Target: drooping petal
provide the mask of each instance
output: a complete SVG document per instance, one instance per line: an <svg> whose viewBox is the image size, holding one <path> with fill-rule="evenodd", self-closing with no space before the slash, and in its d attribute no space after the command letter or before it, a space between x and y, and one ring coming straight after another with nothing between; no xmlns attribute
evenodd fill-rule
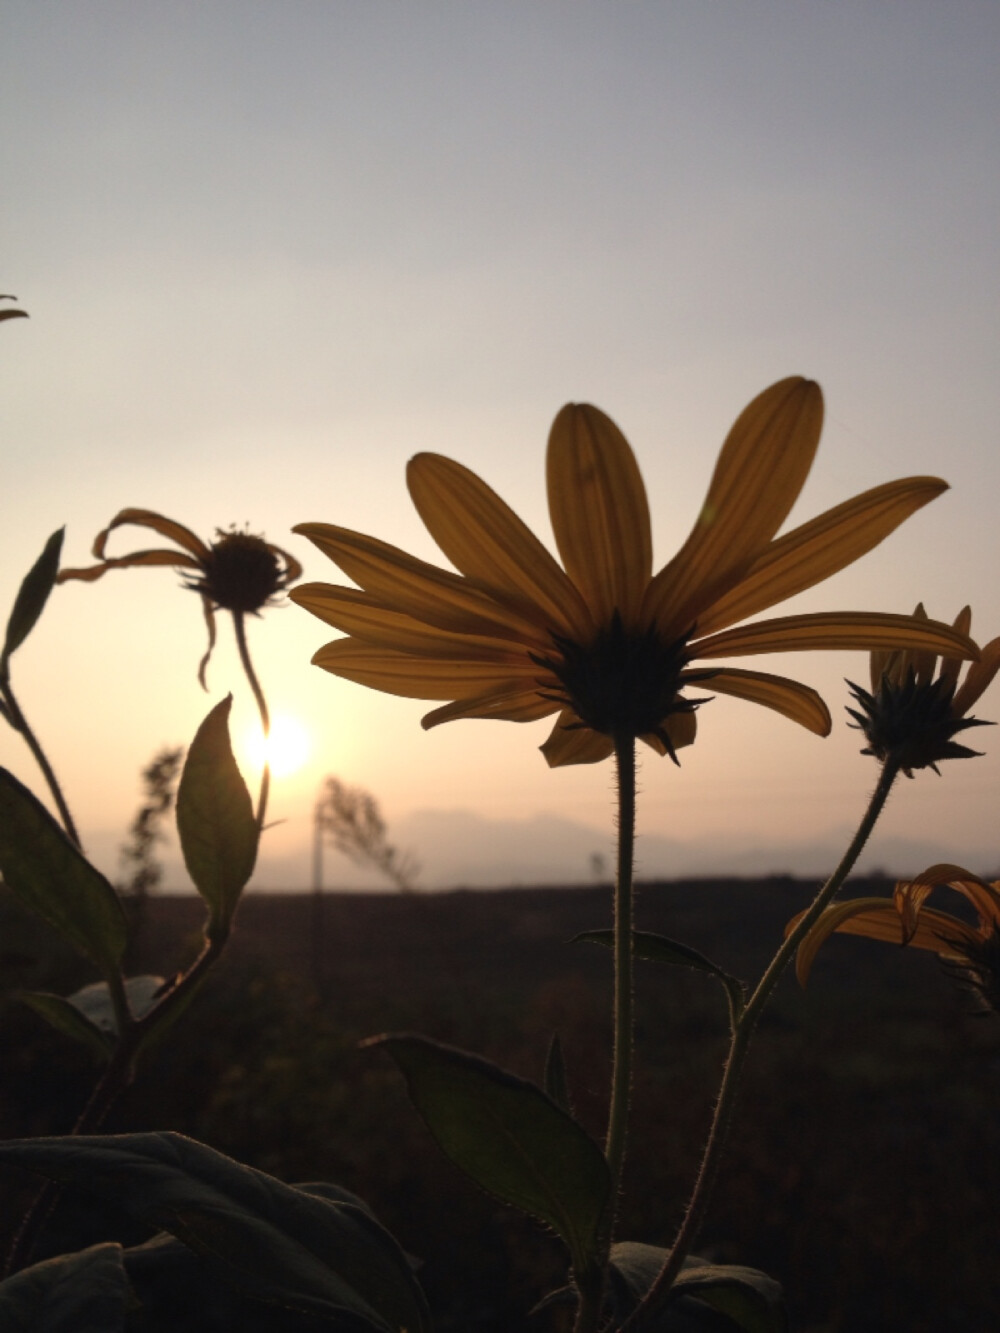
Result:
<svg viewBox="0 0 1000 1333"><path fill-rule="evenodd" d="M520 689L513 691L501 688L488 690L474 696L459 699L433 710L422 718L421 723L424 729L429 729L442 723L463 718L477 718L523 722L535 721L550 715L559 709L559 704L550 698L544 697L535 690Z"/></svg>
<svg viewBox="0 0 1000 1333"><path fill-rule="evenodd" d="M496 663L457 658L428 658L374 646L345 637L332 642L319 649L312 659L312 663L344 678L380 691L413 698L452 700L490 689L515 691L529 688L529 682L539 676L539 668L533 664Z"/></svg>
<svg viewBox="0 0 1000 1333"><path fill-rule="evenodd" d="M771 674L727 668L713 673L709 679L703 682L702 687L716 693L725 694L763 705L780 713L818 735L825 736L830 733L832 725L829 710L821 697L814 689L791 679Z"/></svg>
<svg viewBox="0 0 1000 1333"><path fill-rule="evenodd" d="M387 608L369 594L360 590L318 583L299 585L290 594L291 599L329 625L369 644L420 656L504 663L527 661L526 654L509 641L470 634L458 634L423 624L409 616Z"/></svg>
<svg viewBox="0 0 1000 1333"><path fill-rule="evenodd" d="M871 550L917 510L948 488L946 483L933 477L914 477L888 483L854 497L773 541L754 563L744 578L698 617L698 634L710 634L750 617L830 577Z"/></svg>
<svg viewBox="0 0 1000 1333"><path fill-rule="evenodd" d="M98 580L110 569L143 566L168 566L176 568L189 568L200 569L201 565L199 561L181 552L160 549L136 552L126 556L106 558L99 565L82 568L67 568L60 570L57 576L58 583L74 580L92 582Z"/></svg>
<svg viewBox="0 0 1000 1333"><path fill-rule="evenodd" d="M203 614L206 624L208 635L208 646L199 664L198 679L203 689L207 690L207 668L216 644L216 624L212 599L202 594L201 598Z"/></svg>
<svg viewBox="0 0 1000 1333"><path fill-rule="evenodd" d="M720 454L703 508L682 550L652 579L644 603L643 616L659 625L665 637L674 638L688 631L701 613L734 587L763 553L795 502L812 464L821 431L823 410L820 386L800 377L791 377L768 388L747 406L734 424Z"/></svg>
<svg viewBox="0 0 1000 1333"><path fill-rule="evenodd" d="M539 626L461 576L418 559L378 539L328 524L304 523L292 530L307 537L342 569L347 576L386 605L417 620L456 633L470 632L508 638L543 648L551 647L551 637Z"/></svg>
<svg viewBox="0 0 1000 1333"><path fill-rule="evenodd" d="M957 717L967 714L992 682L1000 670L1000 637L991 641L980 649L980 660L972 663L962 684L956 692L952 705L952 714Z"/></svg>
<svg viewBox="0 0 1000 1333"><path fill-rule="evenodd" d="M593 623L581 595L554 558L515 513L476 474L452 460L424 452L409 460L407 481L414 504L434 540L460 572L484 585L504 591L523 613L578 641L586 641L593 632Z"/></svg>
<svg viewBox="0 0 1000 1333"><path fill-rule="evenodd" d="M564 710L560 715L549 736L540 749L550 767L566 766L574 764L599 762L609 757L615 750L612 738L579 725L574 713Z"/></svg>
<svg viewBox="0 0 1000 1333"><path fill-rule="evenodd" d="M888 613L858 612L829 612L771 619L729 629L689 645L690 658L724 657L774 652L826 649L869 650L875 648L925 648L943 655L970 658L978 657L978 649L971 639L941 622Z"/></svg>
<svg viewBox="0 0 1000 1333"><path fill-rule="evenodd" d="M810 929L798 947L795 968L797 978L802 986L806 985L816 954L821 946L835 930L848 930L847 923L858 917L860 929L851 932L866 934L874 938L902 944L902 925L899 915L891 901L875 897L866 897L837 903L826 908ZM791 934L806 913L800 913L786 924L785 935Z"/></svg>
<svg viewBox="0 0 1000 1333"><path fill-rule="evenodd" d="M104 559L104 551L109 534L115 529L124 525L134 525L148 527L176 543L200 562L209 555L209 548L198 536L185 526L155 512L139 508L127 508L120 511L95 539L92 550L95 557Z"/></svg>
<svg viewBox="0 0 1000 1333"><path fill-rule="evenodd" d="M652 570L652 545L649 508L645 488L633 452L616 424L596 407L570 403L558 413L550 433L547 456L547 489L550 514L556 543L566 570L600 624L608 624L617 609L627 627L635 623Z"/></svg>
<svg viewBox="0 0 1000 1333"><path fill-rule="evenodd" d="M911 898L918 907L935 886L944 885L962 894L972 903L980 918L981 923L991 925L1000 924L1000 894L997 883L990 883L962 867L952 863L939 863L928 868L913 880L903 885L897 885L896 896L901 899Z"/></svg>

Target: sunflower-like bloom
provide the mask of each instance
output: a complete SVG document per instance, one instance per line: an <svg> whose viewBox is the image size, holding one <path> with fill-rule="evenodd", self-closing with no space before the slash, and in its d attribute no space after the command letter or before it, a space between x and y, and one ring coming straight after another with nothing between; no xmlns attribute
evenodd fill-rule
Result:
<svg viewBox="0 0 1000 1333"><path fill-rule="evenodd" d="M913 880L897 883L892 899L865 897L834 904L824 911L799 945L795 969L801 985L805 985L818 949L833 932L842 932L932 951L971 985L985 1006L1000 1013L1000 881L987 882L958 865L943 863L930 867ZM973 907L977 920L975 926L952 914L923 906L936 886L945 886L963 895ZM801 917L801 913L785 928L788 935Z"/></svg>
<svg viewBox="0 0 1000 1333"><path fill-rule="evenodd" d="M937 763L945 759L980 757L980 753L952 739L963 730L992 723L966 715L1000 671L1000 637L981 647L979 659L970 666L963 683L959 686L960 662L955 658L942 659L939 671L936 654L923 649L906 648L887 652L883 650L872 652L870 665L871 691L847 681L859 708L847 710L869 743L861 752L876 757L881 763L892 757L910 778L914 769L929 767L938 772ZM971 609L966 605L955 619L954 628L967 636L971 627ZM916 618L927 620L923 605L919 603L914 612Z"/></svg>
<svg viewBox="0 0 1000 1333"><path fill-rule="evenodd" d="M185 526L147 509L127 508L120 511L94 541L92 551L101 563L87 568L61 570L57 582L71 580L96 581L111 569L138 566L168 566L191 572L183 576L184 586L200 594L209 637L208 648L200 663L198 677L203 687L207 689L205 673L216 641L215 610L228 610L235 615L258 614L303 573L300 564L288 553L258 536L234 529L216 531L217 541L207 544ZM156 549L137 551L117 558L104 555L109 533L122 525L144 526L175 542L180 549Z"/></svg>
<svg viewBox="0 0 1000 1333"><path fill-rule="evenodd" d="M292 591L293 600L348 636L319 649L312 662L344 678L396 695L450 701L423 717L424 727L468 716L525 722L560 714L542 751L551 766L599 761L613 752L616 737L639 737L663 755L694 741L696 701L683 697L685 686L710 681L710 689L770 707L821 735L830 731L830 713L816 691L786 678L753 671L690 665L716 658L816 648L876 649L919 648L971 658L978 652L967 636L944 625L903 616L856 612L800 615L733 628L739 622L823 580L870 550L909 515L947 488L938 478L917 477L881 485L774 539L808 475L822 427L822 398L818 385L797 377L776 383L749 404L729 432L695 528L676 556L654 575L649 508L637 461L617 425L592 405L568 405L556 416L547 448L547 487L551 519L562 566L502 500L475 474L451 459L424 452L410 460L407 477L411 498L432 536L459 574L426 563L372 537L318 522L298 526L358 587L306 584Z"/></svg>

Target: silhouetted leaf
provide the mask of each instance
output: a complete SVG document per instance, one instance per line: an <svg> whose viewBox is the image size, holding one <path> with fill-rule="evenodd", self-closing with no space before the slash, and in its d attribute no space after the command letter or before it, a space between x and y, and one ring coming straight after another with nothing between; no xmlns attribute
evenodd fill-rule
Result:
<svg viewBox="0 0 1000 1333"><path fill-rule="evenodd" d="M572 1114L572 1109L565 1066L561 1044L558 1034L553 1034L548 1050L544 1074L544 1091L566 1114Z"/></svg>
<svg viewBox="0 0 1000 1333"><path fill-rule="evenodd" d="M0 1327L6 1333L116 1333L124 1329L130 1290L122 1260L122 1246L110 1243L97 1245L83 1251L53 1258L21 1271L0 1284Z"/></svg>
<svg viewBox="0 0 1000 1333"><path fill-rule="evenodd" d="M232 702L231 695L214 707L200 726L187 755L178 790L176 804L177 825L186 866L194 884L210 909L209 935L226 934L243 889L253 872L257 852L258 834L251 799L232 752L228 729L228 720Z"/></svg>
<svg viewBox="0 0 1000 1333"><path fill-rule="evenodd" d="M99 982L85 987L67 997L44 992L21 992L18 996L57 1029L106 1056L110 1051L118 1034L118 1025L109 987L106 982ZM146 975L125 980L124 988L133 1017L140 1020L151 1007L164 984L163 977Z"/></svg>
<svg viewBox="0 0 1000 1333"><path fill-rule="evenodd" d="M111 1200L118 1209L146 1225L169 1232L195 1251L218 1277L245 1295L338 1322L348 1315L383 1333L416 1332L430 1327L425 1303L400 1247L366 1210L350 1204L321 1198L242 1165L197 1142L172 1133L23 1140L0 1144L0 1159Z"/></svg>
<svg viewBox="0 0 1000 1333"><path fill-rule="evenodd" d="M743 1009L743 987L739 981L698 951L689 946L652 932L633 931L633 954L638 959L692 968L714 976L721 981L734 1003L736 1017ZM610 949L614 948L614 931L607 929L582 932L574 937L570 943L589 942Z"/></svg>
<svg viewBox="0 0 1000 1333"><path fill-rule="evenodd" d="M693 1296L727 1317L746 1333L787 1333L788 1325L782 1289L778 1282L758 1270L736 1265L705 1265L687 1269L679 1275L671 1291L678 1296Z"/></svg>
<svg viewBox="0 0 1000 1333"><path fill-rule="evenodd" d="M86 860L35 796L8 771L0 767L0 872L11 891L26 905L63 934L79 950L90 958L106 977L115 973L127 940L126 920L120 901L108 880Z"/></svg>
<svg viewBox="0 0 1000 1333"><path fill-rule="evenodd" d="M3 649L0 653L0 678L7 675L9 658L25 640L37 622L55 583L65 529L61 528L49 537L41 554L21 584L8 621Z"/></svg>
<svg viewBox="0 0 1000 1333"><path fill-rule="evenodd" d="M610 1177L603 1153L576 1122L538 1087L480 1058L413 1034L390 1034L365 1043L385 1048L404 1072L413 1101L445 1154L477 1183L496 1196L551 1225L566 1242L577 1271L589 1267L596 1253L596 1238L610 1190Z"/></svg>

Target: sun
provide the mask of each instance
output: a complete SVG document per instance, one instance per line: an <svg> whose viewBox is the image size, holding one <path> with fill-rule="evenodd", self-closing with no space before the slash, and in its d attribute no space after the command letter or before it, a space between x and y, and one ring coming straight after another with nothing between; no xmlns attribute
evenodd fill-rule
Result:
<svg viewBox="0 0 1000 1333"><path fill-rule="evenodd" d="M265 761L269 763L273 775L277 777L287 776L300 769L309 757L311 746L310 736L305 726L299 719L287 714L277 714L272 718L270 734L266 742L258 726L254 728L245 738L245 752L255 767L262 767Z"/></svg>

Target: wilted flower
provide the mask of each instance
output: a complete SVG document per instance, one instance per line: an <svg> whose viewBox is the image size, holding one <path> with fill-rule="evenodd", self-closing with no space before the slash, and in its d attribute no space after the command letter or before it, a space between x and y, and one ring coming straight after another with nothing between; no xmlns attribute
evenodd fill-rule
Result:
<svg viewBox="0 0 1000 1333"><path fill-rule="evenodd" d="M107 527L97 535L92 549L100 564L83 569L65 569L59 572L58 581L76 580L95 581L111 569L138 566L171 566L184 571L184 586L200 593L210 642L199 667L199 681L206 688L205 673L216 639L215 610L228 610L236 616L258 614L302 574L301 566L291 555L260 537L231 527L228 531L217 529L217 540L207 545L188 528L157 513L143 509L128 508L119 512ZM104 555L109 533L122 525L135 525L149 528L177 543L181 550L163 549L141 550L118 558Z"/></svg>
<svg viewBox="0 0 1000 1333"><path fill-rule="evenodd" d="M910 778L914 769L929 767L938 772L937 763L945 759L976 757L981 754L953 740L960 731L992 723L966 716L1000 670L1000 637L986 644L959 686L960 661L953 657L942 660L939 671L936 655L924 649L905 648L892 651L877 650L871 654L871 692L849 681L858 709L847 709L869 744L861 751L883 762L892 757ZM971 609L966 605L955 619L954 629L967 636L971 627ZM927 620L923 604L917 604L914 617Z"/></svg>
<svg viewBox="0 0 1000 1333"><path fill-rule="evenodd" d="M568 405L557 416L548 441L547 482L550 515L563 567L500 498L476 475L453 460L423 452L410 461L407 477L412 500L431 534L459 574L423 562L372 537L318 522L298 526L359 588L313 583L294 589L292 599L348 636L322 647L312 661L335 674L391 694L450 701L424 716L424 727L466 716L528 721L560 713L543 752L551 765L599 761L613 752L616 737L639 737L663 755L694 741L696 703L681 692L696 683L775 709L820 735L830 731L830 715L817 692L791 679L758 672L698 665L706 659L816 648L920 648L972 657L977 649L966 636L945 626L896 615L855 612L801 615L729 628L819 582L863 555L947 486L936 478L911 478L877 487L775 539L809 472L823 423L820 387L795 376L774 385L753 400L736 421L722 449L705 503L686 544L658 573L653 574L649 507L636 460L622 433L606 415L590 405Z"/></svg>
<svg viewBox="0 0 1000 1333"><path fill-rule="evenodd" d="M826 908L800 944L795 964L799 981L805 985L819 946L835 931L933 951L971 987L985 1006L1000 1013L1000 881L986 882L958 865L943 863L932 866L915 879L897 883L892 899L865 897L841 902ZM923 906L934 888L943 885L963 895L972 904L978 921L974 926L952 914ZM791 933L802 914L786 927L786 934Z"/></svg>

